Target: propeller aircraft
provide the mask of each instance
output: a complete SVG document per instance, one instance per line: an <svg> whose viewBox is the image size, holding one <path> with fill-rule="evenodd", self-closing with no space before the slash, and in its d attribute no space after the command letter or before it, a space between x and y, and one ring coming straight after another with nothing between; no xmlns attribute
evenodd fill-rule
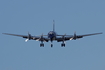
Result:
<svg viewBox="0 0 105 70"><path fill-rule="evenodd" d="M76 32L74 32L74 35L69 35L63 34L65 35L60 35L55 32L55 22L53 19L53 30L47 33L49 34L45 35L41 34L43 35L33 36L28 32L28 35L20 35L16 34L4 33L3 34L15 36L26 38L25 42L27 42L29 40L34 40L42 42L40 44L40 47L44 47L44 43L43 42L47 42L51 41L51 47L53 47L52 41L53 43L53 41L62 42L61 45L61 47L65 47L65 41L70 40L74 40L79 39L84 37L93 35L102 34L102 32L98 33L87 34L81 35L76 35Z"/></svg>

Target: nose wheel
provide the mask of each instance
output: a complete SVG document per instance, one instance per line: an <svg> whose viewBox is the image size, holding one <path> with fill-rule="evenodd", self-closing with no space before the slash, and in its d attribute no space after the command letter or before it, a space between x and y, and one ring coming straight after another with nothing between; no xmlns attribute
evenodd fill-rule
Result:
<svg viewBox="0 0 105 70"><path fill-rule="evenodd" d="M51 47L53 47L53 44L51 44Z"/></svg>
<svg viewBox="0 0 105 70"><path fill-rule="evenodd" d="M62 42L61 47L65 47L65 43L63 43Z"/></svg>

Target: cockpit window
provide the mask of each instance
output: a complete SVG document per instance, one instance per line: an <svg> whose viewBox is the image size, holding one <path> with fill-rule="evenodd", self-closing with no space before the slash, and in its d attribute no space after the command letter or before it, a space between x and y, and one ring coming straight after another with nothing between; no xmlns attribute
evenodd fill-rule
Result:
<svg viewBox="0 0 105 70"><path fill-rule="evenodd" d="M52 30L51 32L50 30L49 34L53 34Z"/></svg>

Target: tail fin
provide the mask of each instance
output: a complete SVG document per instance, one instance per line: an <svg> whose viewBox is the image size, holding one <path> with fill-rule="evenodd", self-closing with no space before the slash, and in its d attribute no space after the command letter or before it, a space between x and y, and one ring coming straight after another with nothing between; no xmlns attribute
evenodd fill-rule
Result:
<svg viewBox="0 0 105 70"><path fill-rule="evenodd" d="M53 19L53 31L55 31L55 21Z"/></svg>

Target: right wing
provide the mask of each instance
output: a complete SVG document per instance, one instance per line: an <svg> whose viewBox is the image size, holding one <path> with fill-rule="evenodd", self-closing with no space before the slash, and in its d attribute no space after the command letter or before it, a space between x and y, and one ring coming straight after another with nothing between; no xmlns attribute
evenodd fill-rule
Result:
<svg viewBox="0 0 105 70"><path fill-rule="evenodd" d="M3 33L3 34L8 35L16 36L26 38L26 42L28 40L32 40L41 41L42 37L41 39L41 35L37 36L31 36L30 34L26 35L22 35L14 34L7 33ZM48 42L50 40L48 38L44 38L43 36L43 41ZM45 36L47 35L42 35Z"/></svg>
<svg viewBox="0 0 105 70"><path fill-rule="evenodd" d="M26 38L30 37L27 35L22 35L14 34L6 33L2 33L2 34L15 36ZM32 35L31 38L32 40Z"/></svg>

